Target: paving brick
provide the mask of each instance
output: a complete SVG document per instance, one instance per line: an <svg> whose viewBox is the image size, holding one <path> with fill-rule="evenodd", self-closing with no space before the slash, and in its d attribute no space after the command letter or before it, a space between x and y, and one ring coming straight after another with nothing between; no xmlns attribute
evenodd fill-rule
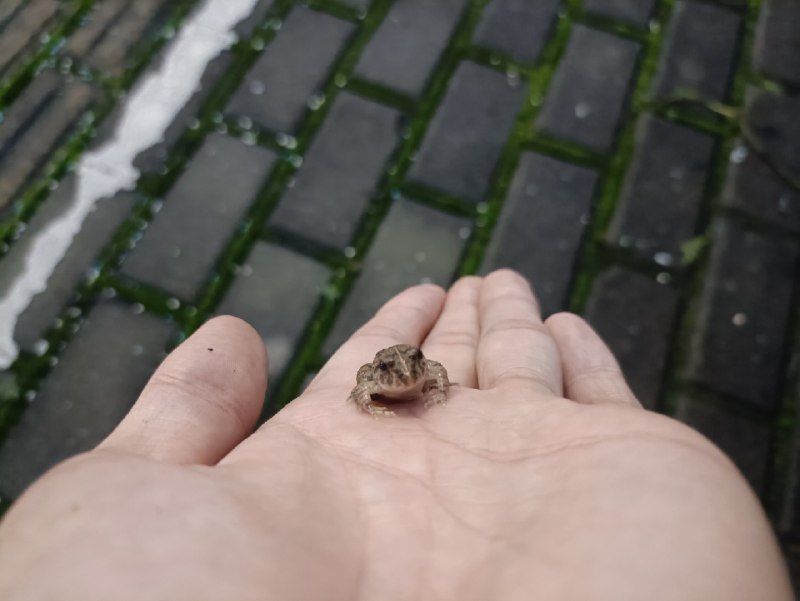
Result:
<svg viewBox="0 0 800 601"><path fill-rule="evenodd" d="M136 196L131 193L122 193L112 198L100 199L95 209L88 217L66 253L47 282L47 288L33 298L30 305L20 316L14 331L14 339L22 348L30 350L52 325L74 294L77 287L85 278L88 270L116 230L129 215L136 201ZM11 281L28 259L28 255L36 234L63 217L73 207L75 196L75 177L69 176L36 213L26 229L26 233L11 249L0 264L0 290L6 289L6 283Z"/></svg>
<svg viewBox="0 0 800 601"><path fill-rule="evenodd" d="M800 597L800 547L788 548L784 547L783 551L785 560L787 565L792 584L796 597Z"/></svg>
<svg viewBox="0 0 800 601"><path fill-rule="evenodd" d="M23 6L10 17L0 33L0 74L19 63L21 57L39 46L39 35L57 14L62 3L57 0L32 0Z"/></svg>
<svg viewBox="0 0 800 601"><path fill-rule="evenodd" d="M248 321L262 336L268 349L269 359L269 374L273 384L278 379L288 364L320 298L320 294L328 282L331 274L328 268L306 257L272 244L259 243L253 250L218 309L218 314L230 314ZM271 392L276 392L271 384Z"/></svg>
<svg viewBox="0 0 800 601"><path fill-rule="evenodd" d="M777 392L790 315L793 280L797 274L799 251L797 242L745 230L733 221L727 220L716 223L715 243L706 279L699 300L689 357L688 376L718 391L741 399L766 409L774 409L778 403Z"/></svg>
<svg viewBox="0 0 800 601"><path fill-rule="evenodd" d="M503 205L503 209L483 262L483 273L505 267L515 269L524 275L533 285L544 314L550 314L566 308L568 291L576 258L589 217L591 204L598 178L594 171L568 164L537 154L524 154Z"/></svg>
<svg viewBox="0 0 800 601"><path fill-rule="evenodd" d="M327 118L306 155L302 166L297 174L295 184L286 193L270 219L271 224L330 246L342 248L348 244L370 200L375 194L390 157L400 140L399 121L400 113L348 93L344 93L338 96Z"/></svg>
<svg viewBox="0 0 800 601"><path fill-rule="evenodd" d="M355 70L356 74L414 97L419 96L446 46L465 7L467 0L398 0L394 4L362 54Z"/></svg>
<svg viewBox="0 0 800 601"><path fill-rule="evenodd" d="M734 414L717 407L689 397L679 398L675 417L701 432L729 456L747 478L750 484L759 495L763 494L766 480L766 472L769 460L771 436L769 425L751 418Z"/></svg>
<svg viewBox="0 0 800 601"><path fill-rule="evenodd" d="M654 11L656 0L584 0L584 9L588 12L618 20L642 27L648 25Z"/></svg>
<svg viewBox="0 0 800 601"><path fill-rule="evenodd" d="M89 15L82 28L75 32L67 44L66 52L84 61L91 67L112 76L121 75L129 64L129 60L136 46L148 33L152 33L165 22L171 3L164 0L138 0L134 3L123 0L106 0L96 6Z"/></svg>
<svg viewBox="0 0 800 601"><path fill-rule="evenodd" d="M520 62L532 63L537 60L554 26L561 2L557 0L543 0L536 2L530 2L526 0L497 0L486 8L474 39L478 44L507 55Z"/></svg>
<svg viewBox="0 0 800 601"><path fill-rule="evenodd" d="M714 140L707 135L646 115L637 127L634 161L627 174L616 215L609 232L609 241L626 246L633 245L640 254L653 257L664 266L675 263L681 259L681 245L695 236L696 225L714 149Z"/></svg>
<svg viewBox="0 0 800 601"><path fill-rule="evenodd" d="M14 14L21 6L23 4L21 0L8 0L0 3L0 29L4 27L13 16Z"/></svg>
<svg viewBox="0 0 800 601"><path fill-rule="evenodd" d="M723 203L727 206L739 209L776 225L800 234L800 191L796 190L755 153L747 149L740 141L732 156L722 197Z"/></svg>
<svg viewBox="0 0 800 601"><path fill-rule="evenodd" d="M36 172L41 168L56 147L69 132L73 130L76 123L89 106L93 95L92 89L85 84L74 82L55 88L58 83L52 75L42 75L48 79L42 86L32 84L9 112L9 121L3 124L0 144L6 144L0 152L0 209L7 205ZM36 105L36 110L25 105L29 102Z"/></svg>
<svg viewBox="0 0 800 601"><path fill-rule="evenodd" d="M245 215L275 161L274 153L259 147L248 146L235 139L212 133L193 158L184 173L166 197L163 208L150 225L142 240L123 265L123 273L147 283L152 284L184 300L193 299L209 276L219 255Z"/></svg>
<svg viewBox="0 0 800 601"><path fill-rule="evenodd" d="M463 199L478 202L486 198L495 168L525 96L525 91L522 86L511 84L504 74L469 62L463 62L455 73L443 101L434 117L409 175L411 179Z"/></svg>
<svg viewBox="0 0 800 601"><path fill-rule="evenodd" d="M235 28L236 34L241 38L246 38L251 36L257 28L263 25L270 10L274 4L273 0L258 0L255 6L249 16L238 23Z"/></svg>
<svg viewBox="0 0 800 601"><path fill-rule="evenodd" d="M792 431L792 437L785 462L786 468L777 476L783 481L784 487L780 515L777 521L777 527L782 539L796 543L800 542L800 428L795 420ZM788 386L790 391L800 391L800 353L795 352L792 377L789 378ZM795 418L800 407L795 405Z"/></svg>
<svg viewBox="0 0 800 601"><path fill-rule="evenodd" d="M595 151L604 152L611 148L626 101L640 48L638 44L609 34L578 25L573 29L565 54L554 77L536 125L538 131L584 146Z"/></svg>
<svg viewBox="0 0 800 601"><path fill-rule="evenodd" d="M667 41L654 86L654 93L659 96L668 96L686 91L698 93L702 97L719 100L726 99L732 76L740 35L741 17L729 9L699 2L680 1L676 2L672 19L667 32Z"/></svg>
<svg viewBox="0 0 800 601"><path fill-rule="evenodd" d="M646 408L655 409L658 402L678 306L678 295L675 290L642 275L620 268L615 267L601 274L594 282L586 309L586 318L613 351L633 391Z"/></svg>
<svg viewBox="0 0 800 601"><path fill-rule="evenodd" d="M159 361L173 330L169 324L147 315L134 315L130 309L121 305L104 303L95 308L60 358L59 362L42 384L37 395L0 449L0 492L5 498L18 496L24 488L49 468L68 457L91 449L103 440L126 414Z"/></svg>
<svg viewBox="0 0 800 601"><path fill-rule="evenodd" d="M800 171L800 98L783 96L766 92L754 94L748 99L746 117L749 127L769 161L784 172L789 174L798 182Z"/></svg>
<svg viewBox="0 0 800 601"><path fill-rule="evenodd" d="M384 302L407 287L427 281L447 286L454 276L465 244L465 233L470 224L466 219L448 215L402 198L395 202L380 229L363 265L362 271L349 294L329 336L323 347L323 352L330 354L357 329L367 321Z"/></svg>
<svg viewBox="0 0 800 601"><path fill-rule="evenodd" d="M759 70L766 75L796 86L800 86L800 3L793 0L765 0L762 5L756 36L754 51L754 63Z"/></svg>
<svg viewBox="0 0 800 601"><path fill-rule="evenodd" d="M308 100L319 91L325 82L335 61L354 29L352 24L321 13L299 7L286 19L280 31L247 75L227 108L229 114L248 117L261 127L277 132L294 132L307 109Z"/></svg>

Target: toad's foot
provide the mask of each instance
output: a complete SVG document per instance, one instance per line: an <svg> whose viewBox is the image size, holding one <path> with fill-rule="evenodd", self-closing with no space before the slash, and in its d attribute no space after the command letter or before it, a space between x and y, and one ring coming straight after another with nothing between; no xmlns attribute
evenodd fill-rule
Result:
<svg viewBox="0 0 800 601"><path fill-rule="evenodd" d="M447 400L449 388L451 387L446 370L440 363L433 361L427 361L428 373L432 378L427 380L423 388L423 394L426 399L424 405L427 410L435 405L445 404Z"/></svg>
<svg viewBox="0 0 800 601"><path fill-rule="evenodd" d="M348 400L353 400L358 406L362 410L368 413L375 418L384 417L393 417L397 414L382 405L374 403L372 398L371 389L375 385L372 383L363 383L356 386L352 392Z"/></svg>

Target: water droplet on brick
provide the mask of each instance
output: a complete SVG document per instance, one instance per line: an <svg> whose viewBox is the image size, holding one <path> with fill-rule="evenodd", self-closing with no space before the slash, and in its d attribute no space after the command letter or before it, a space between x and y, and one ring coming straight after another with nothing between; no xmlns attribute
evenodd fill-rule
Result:
<svg viewBox="0 0 800 601"><path fill-rule="evenodd" d="M251 80L248 85L248 89L250 93L254 95L259 96L264 94L266 90L266 86L262 81L258 80Z"/></svg>
<svg viewBox="0 0 800 601"><path fill-rule="evenodd" d="M584 119L590 115L591 111L591 107L588 103L582 102L575 106L574 112L576 117L579 119Z"/></svg>
<svg viewBox="0 0 800 601"><path fill-rule="evenodd" d="M739 164L745 161L748 156L749 152L746 146L737 146L732 150L730 157L731 162Z"/></svg>
<svg viewBox="0 0 800 601"><path fill-rule="evenodd" d="M34 343L33 348L34 353L38 356L42 356L48 352L50 345L48 341L43 339L40 339Z"/></svg>
<svg viewBox="0 0 800 601"><path fill-rule="evenodd" d="M732 321L733 324L738 327L742 327L747 324L748 318L746 314L742 313L738 313L733 316Z"/></svg>
<svg viewBox="0 0 800 601"><path fill-rule="evenodd" d="M319 110L326 102L326 96L323 94L313 95L306 103L310 110L315 111Z"/></svg>

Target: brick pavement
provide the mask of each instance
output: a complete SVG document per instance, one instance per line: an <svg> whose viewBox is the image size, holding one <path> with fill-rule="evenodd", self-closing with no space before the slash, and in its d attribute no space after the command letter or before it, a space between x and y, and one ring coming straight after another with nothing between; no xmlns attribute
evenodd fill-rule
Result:
<svg viewBox="0 0 800 601"><path fill-rule="evenodd" d="M337 346L391 294L422 280L446 284L458 276L510 265L532 279L547 314L566 308L584 314L614 349L635 391L649 408L673 415L704 432L734 459L763 500L794 572L800 578L800 27L800 3L794 0L285 0L77 1L30 0L0 3L0 467L0 494L4 507L50 464L96 444L122 416L163 354L211 315L228 312L247 318L264 335L273 357L267 415L291 399ZM174 53L181 44L186 54L174 71Z"/></svg>

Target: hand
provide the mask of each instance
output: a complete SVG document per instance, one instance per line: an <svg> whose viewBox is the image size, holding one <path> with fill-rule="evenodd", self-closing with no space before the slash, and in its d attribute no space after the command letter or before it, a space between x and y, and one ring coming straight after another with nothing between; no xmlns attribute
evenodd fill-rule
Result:
<svg viewBox="0 0 800 601"><path fill-rule="evenodd" d="M667 600L788 600L792 598L778 551L755 497L730 462L700 435L672 420L643 410L630 392L610 352L581 319L563 313L543 324L527 283L509 271L458 281L447 295L435 286L414 287L395 298L333 356L305 393L249 437L264 395L266 358L260 338L244 323L229 317L212 320L171 355L158 370L129 416L98 449L59 466L36 483L10 511L0 529L0 599L338 600ZM454 382L448 404L427 410L407 405L396 418L373 419L346 401L358 368L380 349L399 343L421 344L427 357L443 362Z"/></svg>

